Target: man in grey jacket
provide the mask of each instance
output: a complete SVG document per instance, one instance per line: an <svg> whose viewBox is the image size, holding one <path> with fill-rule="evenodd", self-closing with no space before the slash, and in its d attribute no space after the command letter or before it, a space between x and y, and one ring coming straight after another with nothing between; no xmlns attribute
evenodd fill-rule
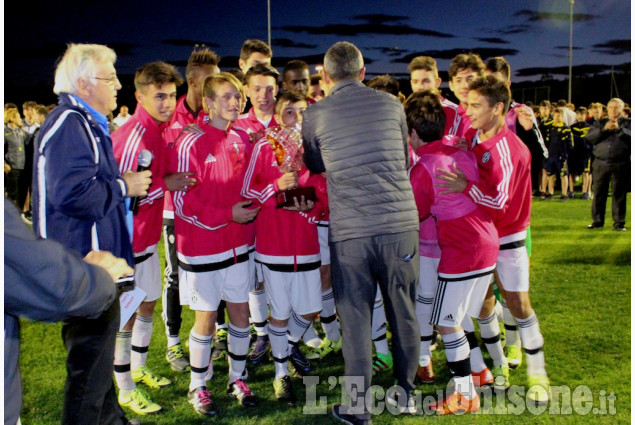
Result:
<svg viewBox="0 0 635 425"><path fill-rule="evenodd" d="M411 185L407 174L408 162L407 126L403 107L394 96L368 88L361 83L365 73L362 54L352 43L339 42L330 47L324 58L324 80L328 93L327 97L307 110L302 121L306 166L313 173L326 172L330 213L330 233L333 282L337 310L342 322L346 383L346 389L351 398L350 406L336 404L333 408L333 415L345 423L371 424L370 414L363 402L371 380L371 318L377 284L382 293L389 323L393 333L394 370L401 397L386 399L404 408L408 399L412 403L413 380L416 372L419 346L418 324L415 314L415 302L419 268L418 237L419 221Z"/></svg>

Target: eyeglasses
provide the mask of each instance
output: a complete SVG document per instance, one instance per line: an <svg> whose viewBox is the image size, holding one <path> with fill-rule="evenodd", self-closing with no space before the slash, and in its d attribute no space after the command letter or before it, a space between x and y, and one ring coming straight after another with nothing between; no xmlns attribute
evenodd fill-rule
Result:
<svg viewBox="0 0 635 425"><path fill-rule="evenodd" d="M113 76L113 77L106 78L102 77L89 77L98 80L100 80L105 81L108 85L112 86L116 85L114 84L120 81L119 80L117 76Z"/></svg>

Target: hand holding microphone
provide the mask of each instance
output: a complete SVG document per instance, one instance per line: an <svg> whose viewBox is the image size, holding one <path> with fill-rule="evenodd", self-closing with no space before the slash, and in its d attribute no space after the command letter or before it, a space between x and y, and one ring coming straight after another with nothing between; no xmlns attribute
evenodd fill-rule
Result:
<svg viewBox="0 0 635 425"><path fill-rule="evenodd" d="M151 183L151 177L152 173L147 169L150 167L153 155L149 150L144 150L139 153L137 172L127 171L122 177L126 183L128 190L127 196L132 198L130 205L130 211L136 212L139 200L147 195L147 191Z"/></svg>

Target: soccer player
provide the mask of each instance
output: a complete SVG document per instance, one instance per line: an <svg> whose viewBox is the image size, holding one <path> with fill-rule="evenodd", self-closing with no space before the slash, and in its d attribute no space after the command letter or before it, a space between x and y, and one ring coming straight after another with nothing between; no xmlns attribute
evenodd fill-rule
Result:
<svg viewBox="0 0 635 425"><path fill-rule="evenodd" d="M455 166L453 171L440 170L436 177L446 181L437 184L447 193L464 193L488 211L497 228L500 246L496 267L499 280L498 284L518 325L527 360L527 368L529 388L527 392L528 399L538 404L546 404L550 398L549 380L546 373L543 348L544 342L536 315L532 308L529 296L529 263L525 241L527 228L530 223L531 202L530 157L529 149L506 126L504 117L511 99L509 88L493 76L474 80L469 86L466 113L471 121L473 129L466 134L468 145L477 157L479 172L479 182L475 183L467 180L463 172ZM490 313L494 315L493 304Z"/></svg>
<svg viewBox="0 0 635 425"><path fill-rule="evenodd" d="M322 89L321 84L322 78L320 74L313 74L310 78L310 85L309 89L307 93L307 98L314 101L314 103L324 98L324 93Z"/></svg>
<svg viewBox="0 0 635 425"><path fill-rule="evenodd" d="M251 67L260 64L271 65L272 52L271 48L263 41L255 39L248 39L243 44L241 48L238 64L242 72L246 74Z"/></svg>
<svg viewBox="0 0 635 425"><path fill-rule="evenodd" d="M570 128L564 124L564 118L563 107L558 107L553 112L553 121L547 128L546 137L546 141L548 148L548 158L544 165L543 172L543 188L549 198L553 197L556 177L559 174L562 193L560 199L564 201L568 199L568 184L569 180L567 163L568 153L571 149L572 145L572 136Z"/></svg>
<svg viewBox="0 0 635 425"><path fill-rule="evenodd" d="M467 101L467 97L470 83L477 78L482 77L484 72L484 65L479 55L474 53L463 53L454 57L451 61L449 66L448 73L450 78L449 83L449 87L459 101L458 113L463 118L456 133L454 133L462 138L470 127L469 117L466 115Z"/></svg>
<svg viewBox="0 0 635 425"><path fill-rule="evenodd" d="M296 207L277 208L275 193L299 186L316 186L316 193L325 193L325 180L321 175L311 175L303 165L299 171L281 172L277 166L276 153L269 139L266 135L257 142L252 151L242 191L244 197L257 201L262 207L256 227L256 261L262 264L264 279L267 283L266 295L271 309L271 317L269 325L269 337L275 365L275 377L273 385L276 398L280 401L291 403L295 402L288 364L290 359L293 374L303 376L310 371L310 365L299 350L298 342L322 308L322 300L320 274L320 248L316 226L326 208L324 196L319 197L319 202L297 200ZM295 92L285 92L278 102L276 114L283 128L301 124L303 111L307 108L307 101Z"/></svg>
<svg viewBox="0 0 635 425"><path fill-rule="evenodd" d="M254 220L260 208L249 208L251 202L241 200L240 191L244 175L245 145L241 137L229 129L230 123L236 119L242 105L242 85L231 73L222 73L205 78L202 89L204 110L209 114L196 122L203 132L186 132L179 137L174 145L172 166L179 172L194 172L198 182L190 191L174 193L176 243L179 262L179 280L182 285L181 301L195 311L195 320L189 338L191 372L188 399L197 413L209 416L217 415L218 410L206 386L213 367L210 361L213 328L220 300L225 299L230 322L228 339L229 373L227 392L243 406L250 407L256 405L256 400L246 383L242 380L245 369L245 361L249 346L249 320L248 297L250 281L246 235L244 223Z"/></svg>
<svg viewBox="0 0 635 425"><path fill-rule="evenodd" d="M410 81L413 94L421 90L438 89L442 81L438 74L438 70L435 58L427 56L418 56L413 59L408 66L410 73ZM462 117L458 112L458 105L441 96L444 112L446 117L445 122L444 135L456 135L460 128L464 128L461 123Z"/></svg>
<svg viewBox="0 0 635 425"><path fill-rule="evenodd" d="M164 198L163 225L163 238L165 250L165 277L162 300L163 311L162 316L166 330L167 342L166 359L170 364L173 371L187 371L189 363L180 341L181 317L182 309L179 295L178 266L174 227L174 207L172 201L172 194L167 192ZM206 77L220 72L218 65L220 59L218 55L207 47L197 47L191 53L186 66L186 79L188 87L187 93L178 100L168 126L164 130L163 137L166 146L170 148L185 127L196 122L199 115L205 117L202 102L202 85Z"/></svg>
<svg viewBox="0 0 635 425"><path fill-rule="evenodd" d="M301 60L291 60L285 66L282 75L283 79L282 83L282 87L284 91L294 90L306 97L307 95L310 83L310 76L308 64ZM307 102L313 103L316 101L307 99Z"/></svg>
<svg viewBox="0 0 635 425"><path fill-rule="evenodd" d="M478 182L478 170L474 153L460 149L442 140L445 122L440 96L436 90L416 92L405 105L410 141L420 158L410 174L420 219L425 219L430 215L435 217L441 255L438 265L438 283L429 321L437 326L444 340L445 352L455 385L455 391L440 402L430 405L431 409L441 414L449 414L479 411L480 405L479 397L475 390L470 367L470 350L468 341L461 324L466 315L478 316L495 267L498 250L496 229L490 217L465 194L447 193L434 185L435 174L442 170L450 171L458 165L464 170L468 180L472 182ZM423 286L431 286L429 281Z"/></svg>
<svg viewBox="0 0 635 425"><path fill-rule="evenodd" d="M115 379L119 388L119 403L139 414L156 413L161 407L149 399L146 393L134 384L141 382L152 388L166 387L172 383L169 379L155 375L146 365L153 326L153 315L156 301L161 295L160 267L157 248L161 235L161 226L164 194L169 190L176 191L193 184L185 173L166 176L167 159L162 136L162 127L170 120L175 107L177 87L184 82L175 67L164 62L154 62L143 66L136 71L134 82L136 91L135 96L138 103L136 111L128 121L112 134L114 154L122 174L131 170L136 170L139 154L143 149L152 152L152 160L149 168L154 177L147 196L138 202L137 210L134 214L132 240L135 263L135 278L137 287L143 289L146 295L137 312L117 335L115 345Z"/></svg>
<svg viewBox="0 0 635 425"><path fill-rule="evenodd" d="M582 193L581 197L586 200L590 199L592 182L590 162L592 155L592 146L585 139L591 125L586 121L587 113L587 108L583 107L579 107L576 111L577 122L571 128L573 139L573 149L572 154L577 158L569 164L570 180L570 186L572 189L572 194L575 181L575 177L582 175Z"/></svg>

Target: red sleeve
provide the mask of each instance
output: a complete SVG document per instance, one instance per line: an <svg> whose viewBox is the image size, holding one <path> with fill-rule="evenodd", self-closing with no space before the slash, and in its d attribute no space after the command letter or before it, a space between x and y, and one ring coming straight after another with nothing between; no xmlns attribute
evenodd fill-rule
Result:
<svg viewBox="0 0 635 425"><path fill-rule="evenodd" d="M495 214L504 214L508 206L510 184L514 170L514 165L512 161L508 145L504 137L484 155L490 154L490 158L485 165L479 168L479 182L468 181L463 193L468 196L476 203L488 208L490 213L494 210L499 211Z"/></svg>
<svg viewBox="0 0 635 425"><path fill-rule="evenodd" d="M261 140L255 145L250 154L249 163L248 163L241 193L244 198L257 200L262 206L266 203L275 203L275 192L279 190L277 184L278 174L269 172L271 168L271 163L273 160L273 153L269 145L266 141Z"/></svg>

